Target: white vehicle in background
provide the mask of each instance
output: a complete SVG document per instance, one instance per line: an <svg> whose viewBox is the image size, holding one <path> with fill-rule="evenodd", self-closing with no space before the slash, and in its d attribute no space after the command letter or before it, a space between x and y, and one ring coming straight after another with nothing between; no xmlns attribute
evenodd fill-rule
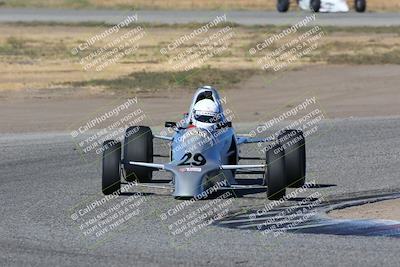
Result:
<svg viewBox="0 0 400 267"><path fill-rule="evenodd" d="M349 7L346 0L296 0L297 3L302 10L317 12L331 13L336 12L349 12ZM288 12L290 4L290 0L277 0L277 10L280 12ZM366 8L366 0L354 0L354 7L357 12L365 12Z"/></svg>

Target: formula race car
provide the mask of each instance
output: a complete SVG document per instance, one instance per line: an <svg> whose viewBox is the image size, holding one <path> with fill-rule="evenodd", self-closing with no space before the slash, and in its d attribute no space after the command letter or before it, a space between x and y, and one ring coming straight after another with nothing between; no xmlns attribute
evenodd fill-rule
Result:
<svg viewBox="0 0 400 267"><path fill-rule="evenodd" d="M302 10L306 10L316 12L324 12L328 13L333 12L348 12L349 10L346 0L297 0L297 3ZM277 0L277 10L280 12L288 12L290 4L290 0ZM366 8L366 0L354 0L354 7L357 12L365 12Z"/></svg>
<svg viewBox="0 0 400 267"><path fill-rule="evenodd" d="M232 189L245 187L245 185L239 185L235 177L239 173L254 173L263 174L263 182L260 186L266 189L268 199L279 199L285 196L286 187L302 187L305 183L306 162L305 141L302 131L298 130L285 129L267 138L261 138L236 135L231 123L224 112L220 97L216 90L208 85L198 89L194 95L189 111L180 122L166 122L165 127L172 132L173 136L163 135L154 135L148 126L133 126L128 128L125 133L123 145L117 140L108 140L103 143L102 180L102 191L105 195L119 193L121 186L121 177L130 182L147 184L152 182L152 171L167 171L173 173L173 178L169 185L173 192L173 196L177 198L191 198L200 196L206 190L218 183L224 181L222 189ZM170 163L153 163L153 138L158 138L170 143ZM239 154L239 147L245 144L258 143L265 145L262 157L242 158ZM241 165L237 164L240 159L253 160L262 160L264 164Z"/></svg>

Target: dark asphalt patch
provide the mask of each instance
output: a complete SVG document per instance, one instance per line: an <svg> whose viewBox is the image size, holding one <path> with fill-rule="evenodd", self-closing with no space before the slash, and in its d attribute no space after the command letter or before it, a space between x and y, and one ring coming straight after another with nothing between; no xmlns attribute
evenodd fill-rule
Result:
<svg viewBox="0 0 400 267"><path fill-rule="evenodd" d="M400 194L394 193L377 196L369 196L350 198L334 201L325 201L312 206L311 203L316 203L319 199L312 199L305 203L297 202L293 205L287 206L282 206L269 210L252 210L226 217L226 218L215 223L218 226L243 230L252 230L259 231L264 234L272 234L276 235L283 232L294 233L319 234L356 236L373 236L400 237L400 222L389 220L379 220L365 219L361 220L343 219L334 219L327 216L327 212L332 210L384 200L398 198Z"/></svg>

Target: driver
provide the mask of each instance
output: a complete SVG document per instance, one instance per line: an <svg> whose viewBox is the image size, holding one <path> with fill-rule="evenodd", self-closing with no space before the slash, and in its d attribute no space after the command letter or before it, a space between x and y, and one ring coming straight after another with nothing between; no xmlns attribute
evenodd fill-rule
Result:
<svg viewBox="0 0 400 267"><path fill-rule="evenodd" d="M205 99L198 101L194 106L192 114L192 124L197 127L202 128L209 128L217 124L221 120L221 116L219 114L219 109L217 104L213 101L209 99Z"/></svg>

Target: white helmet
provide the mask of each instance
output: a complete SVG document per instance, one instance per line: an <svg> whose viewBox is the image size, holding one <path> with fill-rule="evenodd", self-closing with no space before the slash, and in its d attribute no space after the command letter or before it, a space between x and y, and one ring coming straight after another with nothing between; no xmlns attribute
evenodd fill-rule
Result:
<svg viewBox="0 0 400 267"><path fill-rule="evenodd" d="M217 104L213 101L209 99L204 99L199 101L194 105L193 112L192 122L196 127L203 128L207 128L212 126L219 122L220 118L219 116L219 112Z"/></svg>

